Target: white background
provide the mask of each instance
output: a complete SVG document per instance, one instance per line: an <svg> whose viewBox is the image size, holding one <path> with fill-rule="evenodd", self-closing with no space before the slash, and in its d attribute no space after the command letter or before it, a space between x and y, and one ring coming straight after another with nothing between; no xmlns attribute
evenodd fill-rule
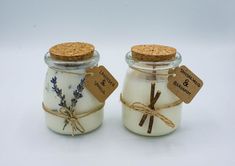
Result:
<svg viewBox="0 0 235 166"><path fill-rule="evenodd" d="M235 87L235 17L235 1L189 0L142 1L138 2L133 0L117 1L108 0L104 1L71 1L21 0L23 1L0 0L0 115L0 166L15 165L53 165L57 166L74 165L149 165L214 165L222 165L231 166L235 164L235 117ZM130 46L143 43L158 43L176 47L183 57L183 63L196 73L204 82L204 86L192 102L184 107L181 127L175 132L167 136L152 138L139 136L131 133L122 126L121 115L121 105L119 101L119 96L127 67L124 58L125 53L130 50ZM44 114L41 108L43 84L47 67L44 63L43 57L51 45L67 41L86 41L94 44L101 55L100 63L106 66L119 81L119 87L106 102L105 111L105 118L102 127L92 133L76 137L58 135L48 130L44 121Z"/></svg>

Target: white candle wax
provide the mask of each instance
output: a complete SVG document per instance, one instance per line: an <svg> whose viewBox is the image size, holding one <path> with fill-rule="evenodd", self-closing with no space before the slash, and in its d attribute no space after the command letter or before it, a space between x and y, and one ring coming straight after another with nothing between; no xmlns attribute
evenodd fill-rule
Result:
<svg viewBox="0 0 235 166"><path fill-rule="evenodd" d="M57 71L50 68L49 68L46 75L45 86L44 91L43 102L45 106L51 109L55 110L59 110L61 107L60 105L59 107L60 99L52 88L53 84L51 83L51 79L54 77L58 78L57 79L57 84L58 88L62 89L62 94L64 94L67 105L70 106L71 104L71 99L74 98L73 93L76 88L80 82L84 77L84 75L77 74L72 74L61 71ZM77 103L75 107L75 111L78 112L87 112L90 110L102 105L84 86L82 93L83 96L77 100ZM69 124L63 129L65 123L65 119L51 114L46 112L45 111L45 116L47 125L50 129L56 132L63 134L72 134L72 128L70 124ZM103 109L100 109L100 110L89 115L85 117L81 118L78 119L81 124L84 128L85 129L85 133L91 131L95 129L101 125L103 120ZM77 131L76 130L75 134L81 134L81 132ZM73 71L71 72L75 72L77 71ZM82 71L78 71L76 72L80 72Z"/></svg>
<svg viewBox="0 0 235 166"><path fill-rule="evenodd" d="M159 76L154 77L148 74L145 74L134 70L130 70L126 76L122 94L124 100L129 103L140 102L146 105L150 104L151 83L155 82L155 92L160 89L161 93L159 98L155 104L155 108L160 107L164 105L170 104L180 99L172 93L167 87L167 77L157 77ZM126 128L133 132L141 135L152 136L158 136L167 134L173 131L178 127L180 123L181 115L182 104L173 107L162 109L160 113L169 119L176 125L172 128L165 124L162 120L155 116L154 117L154 122L152 128L152 133L147 133L149 122L150 115L148 116L143 126L139 126L139 123L143 115L143 113L134 110L128 107L123 104L123 122Z"/></svg>

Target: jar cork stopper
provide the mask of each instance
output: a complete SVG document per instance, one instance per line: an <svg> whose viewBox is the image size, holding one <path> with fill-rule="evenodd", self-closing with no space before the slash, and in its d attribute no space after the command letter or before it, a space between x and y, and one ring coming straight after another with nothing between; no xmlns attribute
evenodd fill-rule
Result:
<svg viewBox="0 0 235 166"><path fill-rule="evenodd" d="M63 60L68 61L76 61L85 60L91 58L93 55L95 48L92 44L79 42L66 42L68 43L63 43L55 45L49 49L50 56L55 59Z"/></svg>
<svg viewBox="0 0 235 166"><path fill-rule="evenodd" d="M172 47L160 45L153 44L149 45L151 44L147 45L136 45L131 48L132 55L133 59L134 59L142 61L150 61L155 62L169 60L174 59L176 55L176 49Z"/></svg>

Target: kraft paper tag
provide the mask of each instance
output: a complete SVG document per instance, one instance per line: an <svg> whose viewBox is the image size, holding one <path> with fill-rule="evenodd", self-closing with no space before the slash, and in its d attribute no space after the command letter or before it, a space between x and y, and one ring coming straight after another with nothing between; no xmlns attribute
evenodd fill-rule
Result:
<svg viewBox="0 0 235 166"><path fill-rule="evenodd" d="M194 97L196 95L203 85L203 83L201 79L197 77L194 73L185 66L184 65L174 69L173 74L176 76L169 76L168 79L168 89L169 89L178 97L184 102L186 103L190 103Z"/></svg>
<svg viewBox="0 0 235 166"><path fill-rule="evenodd" d="M101 102L105 102L105 101L116 88L117 88L118 84L117 80L113 77L109 71L103 66L98 66L100 67L95 67L87 70L88 73L92 73L91 75L87 75L86 78L85 85L88 90Z"/></svg>

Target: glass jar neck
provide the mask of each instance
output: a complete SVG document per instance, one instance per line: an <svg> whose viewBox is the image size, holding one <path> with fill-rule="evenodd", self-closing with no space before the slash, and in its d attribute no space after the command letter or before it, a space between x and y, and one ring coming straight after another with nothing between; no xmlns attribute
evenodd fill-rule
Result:
<svg viewBox="0 0 235 166"><path fill-rule="evenodd" d="M93 56L90 58L85 60L79 61L67 61L54 59L51 57L49 52L45 54L44 59L45 63L49 66L48 67L56 70L60 70L64 71L69 70L82 70L93 67L98 65L98 62L100 57L99 53L95 50Z"/></svg>
<svg viewBox="0 0 235 166"><path fill-rule="evenodd" d="M134 69L135 70L144 72L148 73L152 73L154 71L165 71L170 69L173 68L178 67L182 60L180 53L177 52L175 58L171 60L163 61L151 62L153 61L141 61L134 59L133 58L131 52L131 51L126 54L126 61L130 68Z"/></svg>

